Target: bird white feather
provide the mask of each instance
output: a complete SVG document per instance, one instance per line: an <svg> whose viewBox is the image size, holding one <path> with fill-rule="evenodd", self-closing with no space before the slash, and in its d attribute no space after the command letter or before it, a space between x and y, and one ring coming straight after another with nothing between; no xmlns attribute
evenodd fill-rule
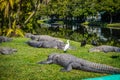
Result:
<svg viewBox="0 0 120 80"><path fill-rule="evenodd" d="M67 43L64 48L64 52L66 52L70 45L69 40L67 40Z"/></svg>

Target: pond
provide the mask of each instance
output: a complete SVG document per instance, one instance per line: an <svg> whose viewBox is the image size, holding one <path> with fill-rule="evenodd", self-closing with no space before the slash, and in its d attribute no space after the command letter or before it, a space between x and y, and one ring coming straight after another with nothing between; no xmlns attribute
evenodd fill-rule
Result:
<svg viewBox="0 0 120 80"><path fill-rule="evenodd" d="M106 41L108 40L115 39L119 40L120 42L120 29L108 28L101 27L97 26L83 26L79 24L65 24L61 25L56 23L52 24L49 24L49 27L55 27L53 28L59 27L67 29L71 29L73 31L78 31L76 32L83 34L81 33L86 33L87 32L89 34L94 34L94 33L99 37L101 38L99 39L102 39Z"/></svg>
<svg viewBox="0 0 120 80"><path fill-rule="evenodd" d="M98 37L100 41L104 42L113 41L117 43L114 43L120 45L120 29L108 28L97 26L84 26L77 23L67 24L51 23L53 24L43 24L50 28L55 28L55 29L59 28L68 29L74 32L77 32L79 34L85 35L83 34L92 35L96 35L96 37ZM95 37L94 39L96 39Z"/></svg>

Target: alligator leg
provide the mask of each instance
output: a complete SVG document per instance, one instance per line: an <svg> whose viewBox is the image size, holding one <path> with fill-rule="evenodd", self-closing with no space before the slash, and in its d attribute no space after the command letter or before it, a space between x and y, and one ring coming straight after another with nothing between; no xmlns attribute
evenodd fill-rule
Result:
<svg viewBox="0 0 120 80"><path fill-rule="evenodd" d="M73 62L71 62L68 64L69 65L65 67L60 70L61 71L66 71L66 72L70 71L74 68L78 69L76 68L80 69L78 68L81 67L81 64Z"/></svg>
<svg viewBox="0 0 120 80"><path fill-rule="evenodd" d="M71 64L68 64L68 66L66 66L59 71L66 72L73 70L72 69L72 67L73 63L69 63Z"/></svg>

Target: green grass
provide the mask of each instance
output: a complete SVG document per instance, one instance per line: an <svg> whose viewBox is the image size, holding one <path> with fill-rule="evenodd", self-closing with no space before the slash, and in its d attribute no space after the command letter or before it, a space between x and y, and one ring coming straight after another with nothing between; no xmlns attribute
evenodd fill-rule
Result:
<svg viewBox="0 0 120 80"><path fill-rule="evenodd" d="M19 49L18 50L18 52L8 55L1 55L0 53L0 80L80 80L86 78L92 77L96 77L106 75L108 74L103 74L91 72L89 72L78 70L73 70L69 72L61 72L59 71L62 67L58 65L54 64L49 65L45 65L37 64L37 62L41 61L46 59L49 54L53 52L57 52L61 53L64 51L57 49L35 48L28 46L25 42L29 39L25 38L13 38L13 40L12 42L8 42L0 44L0 46L5 46L15 48ZM68 50L68 53L71 54L72 54L80 58L81 58L95 62L101 63L109 65L120 68L120 57L118 58L114 59L110 58L110 56L115 55L120 55L120 53L108 53L106 54L102 52L98 53L88 53L88 49L92 47L91 45L87 45L84 47L80 47L80 45L78 42L70 41L70 44L75 47L76 47L76 50ZM66 41L64 38L63 41Z"/></svg>

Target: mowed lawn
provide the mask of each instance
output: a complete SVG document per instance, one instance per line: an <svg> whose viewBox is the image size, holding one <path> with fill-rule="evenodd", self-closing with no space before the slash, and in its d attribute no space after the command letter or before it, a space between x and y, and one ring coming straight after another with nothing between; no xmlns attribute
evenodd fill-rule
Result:
<svg viewBox="0 0 120 80"><path fill-rule="evenodd" d="M86 78L97 77L106 75L110 75L109 74L105 74L90 72L88 72L80 70L73 70L69 72L61 72L59 71L62 67L58 65L54 64L48 65L37 64L37 62L41 61L46 59L48 55L55 52L59 53L63 53L63 50L50 48L36 48L26 45L28 44L24 43L30 39L24 38L13 38L13 41L11 42L0 43L0 47L5 46L13 48L15 48L19 51L18 52L8 55L4 55L0 54L0 80L80 80ZM85 47L80 47L80 43L79 42L71 41L70 39L70 45L75 47L77 49L73 50L68 50L66 54L71 54L80 58L81 58L95 62L109 65L120 68L120 57L116 58L111 58L111 56L120 56L120 53L113 53L115 52L105 53L101 52L97 53L90 53L89 54L88 49L94 47L92 46L87 44ZM61 39L65 42L67 41L65 39Z"/></svg>

